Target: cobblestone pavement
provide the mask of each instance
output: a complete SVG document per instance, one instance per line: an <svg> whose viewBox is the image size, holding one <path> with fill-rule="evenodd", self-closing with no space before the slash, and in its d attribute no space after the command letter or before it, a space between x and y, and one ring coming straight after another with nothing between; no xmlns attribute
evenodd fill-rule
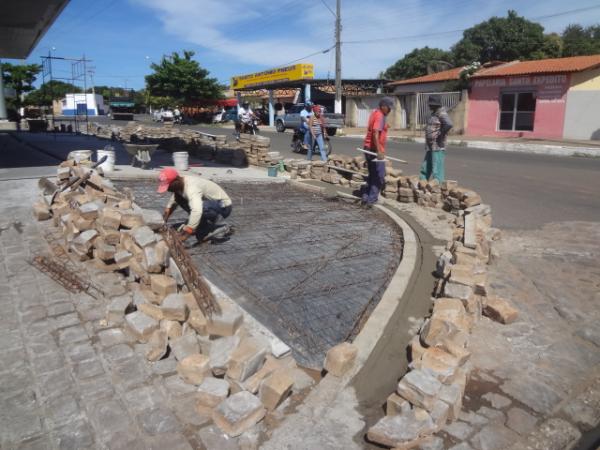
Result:
<svg viewBox="0 0 600 450"><path fill-rule="evenodd" d="M194 409L194 399L188 395L194 387L183 383L175 373L175 360L173 356L152 365L145 360L142 349L118 328L108 328L102 325L106 304L85 294L71 294L26 263L33 254L47 250L43 234L46 224L33 222L30 206L37 192L37 180L3 181L0 186L4 195L0 205L0 282L3 287L0 296L0 449L182 449L203 448L201 434L206 435L206 428L199 428L210 420L199 416ZM111 280L104 277L102 281L107 288Z"/></svg>
<svg viewBox="0 0 600 450"><path fill-rule="evenodd" d="M513 301L519 310L519 319L510 325L502 325L484 318L475 326L471 342L474 375L467 388L465 403L459 421L447 427L440 437L445 439L446 448L460 444L462 449L503 449L527 435L549 418L565 420L562 435L585 433L600 423L600 264L600 223L567 222L546 225L539 231L505 231L497 247L500 256L490 267L491 286L495 293Z"/></svg>
<svg viewBox="0 0 600 450"><path fill-rule="evenodd" d="M286 183L234 183L220 183L233 199L233 212L227 220L235 229L234 238L218 245L195 246L189 250L202 274L222 289L294 350L294 356L299 363L309 367L320 367L329 348L347 339L363 314L367 316L371 309L376 306L399 262L402 249L401 232L384 214L376 210L365 211L343 201L329 201L322 195L308 192ZM155 184L144 182L126 182L126 186L132 189L137 202L144 207L162 210L167 197L156 193ZM178 212L173 221L185 218L185 213ZM377 267L376 271L364 269Z"/></svg>

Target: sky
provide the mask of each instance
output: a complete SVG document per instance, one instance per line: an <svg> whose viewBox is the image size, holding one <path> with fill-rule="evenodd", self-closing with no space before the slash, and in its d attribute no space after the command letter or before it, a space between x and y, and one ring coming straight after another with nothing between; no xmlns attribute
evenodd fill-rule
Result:
<svg viewBox="0 0 600 450"><path fill-rule="evenodd" d="M40 56L52 51L53 56L86 57L94 71L93 84L140 88L144 88L144 76L152 72L149 65L174 51L193 50L197 61L222 83L228 84L231 76L259 71L296 62L314 63L316 78L335 77L335 52L322 52L334 46L334 20L335 0L71 0L26 61L40 63ZM342 78L373 78L414 48L426 46L448 49L461 37L463 30L492 16L505 16L508 9L542 24L548 32L561 32L568 24L579 23L585 26L600 23L600 3L596 0L526 0L379 0L375 2L360 0L341 0L342 34ZM55 76L68 77L72 68L66 63L56 63ZM561 13L595 6L599 8L566 14Z"/></svg>

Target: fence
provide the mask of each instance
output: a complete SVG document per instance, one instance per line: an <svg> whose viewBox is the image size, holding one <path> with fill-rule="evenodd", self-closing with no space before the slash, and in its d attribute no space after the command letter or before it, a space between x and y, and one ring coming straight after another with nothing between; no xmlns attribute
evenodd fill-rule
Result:
<svg viewBox="0 0 600 450"><path fill-rule="evenodd" d="M420 93L416 93L416 128L419 129L424 128L430 115L428 103L429 96L434 95L439 95L442 105L449 111L458 105L461 100L461 94L460 90L455 92L442 92Z"/></svg>

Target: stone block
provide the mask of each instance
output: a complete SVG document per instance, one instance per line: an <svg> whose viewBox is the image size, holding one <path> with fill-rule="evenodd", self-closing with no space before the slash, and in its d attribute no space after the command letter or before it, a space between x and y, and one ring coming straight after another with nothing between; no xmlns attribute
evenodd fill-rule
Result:
<svg viewBox="0 0 600 450"><path fill-rule="evenodd" d="M229 394L229 383L225 380L208 376L207 375L199 385L196 394L197 404L203 408L213 408L219 405L222 401L226 399Z"/></svg>
<svg viewBox="0 0 600 450"><path fill-rule="evenodd" d="M150 209L141 209L141 213L144 223L150 228L155 231L157 231L164 225L164 221L161 213L158 211Z"/></svg>
<svg viewBox="0 0 600 450"><path fill-rule="evenodd" d="M177 285L182 286L185 284L185 281L176 263L173 259L174 258L169 257L168 264L166 270L166 274L172 277L176 281Z"/></svg>
<svg viewBox="0 0 600 450"><path fill-rule="evenodd" d="M127 294L125 295L119 296L112 299L111 300L107 308L107 320L110 322L121 322L124 318L126 311L132 304L132 299L131 295Z"/></svg>
<svg viewBox="0 0 600 450"><path fill-rule="evenodd" d="M448 419L451 421L457 420L462 409L463 391L459 385L452 384L450 385L443 385L439 392L438 398L449 406Z"/></svg>
<svg viewBox="0 0 600 450"><path fill-rule="evenodd" d="M154 331L152 335L148 341L149 348L146 352L146 356L147 360L152 362L157 361L164 357L167 351L168 345L168 336L166 331L160 329L155 331Z"/></svg>
<svg viewBox="0 0 600 450"><path fill-rule="evenodd" d="M407 373L400 381L397 386L397 393L414 405L423 408L428 411L433 408L436 398L442 386L440 381L428 372L420 370L414 370Z"/></svg>
<svg viewBox="0 0 600 450"><path fill-rule="evenodd" d="M84 251L88 251L92 248L94 241L98 236L98 231L91 229L93 230L87 230L81 233L72 241L72 245L78 249Z"/></svg>
<svg viewBox="0 0 600 450"><path fill-rule="evenodd" d="M411 340L409 344L410 354L410 361L416 361L420 360L422 356L426 349L421 343L420 339L418 335L415 335Z"/></svg>
<svg viewBox="0 0 600 450"><path fill-rule="evenodd" d="M50 219L52 216L51 212L48 206L43 202L35 202L33 205L33 212L34 216L38 221L42 221Z"/></svg>
<svg viewBox="0 0 600 450"><path fill-rule="evenodd" d="M477 229L476 225L477 221L477 214L470 213L465 215L464 233L463 240L464 246L468 248L475 249L477 244Z"/></svg>
<svg viewBox="0 0 600 450"><path fill-rule="evenodd" d="M509 324L515 321L518 316L518 311L506 300L502 298L493 296L494 297L488 297L483 310L484 315L497 322L504 324Z"/></svg>
<svg viewBox="0 0 600 450"><path fill-rule="evenodd" d="M147 315L159 321L165 319L162 308L154 304L145 302L137 305L137 309Z"/></svg>
<svg viewBox="0 0 600 450"><path fill-rule="evenodd" d="M116 264L122 269L127 267L129 266L129 262L133 256L131 253L125 250L121 250L116 252L113 259L114 259Z"/></svg>
<svg viewBox="0 0 600 450"><path fill-rule="evenodd" d="M159 328L159 322L156 320L139 311L138 311L125 315L125 323L128 329L137 340L141 342L147 342L153 332Z"/></svg>
<svg viewBox="0 0 600 450"><path fill-rule="evenodd" d="M111 208L106 208L105 206L99 214L99 218L98 218L97 222L104 227L110 229L118 229L120 225L121 219L121 213L117 209Z"/></svg>
<svg viewBox="0 0 600 450"><path fill-rule="evenodd" d="M447 352L455 358L458 362L459 366L463 365L467 362L470 357L471 353L464 345L457 341L457 336L460 340L460 336L465 334L463 333L459 333L450 338L444 339L438 346L442 349Z"/></svg>
<svg viewBox="0 0 600 450"><path fill-rule="evenodd" d="M524 436L528 435L535 427L537 423L538 419L525 411L519 408L514 407L509 409L507 413L507 420L506 425L511 429L521 435Z"/></svg>
<svg viewBox="0 0 600 450"><path fill-rule="evenodd" d="M428 435L435 431L435 425L432 419L425 411L418 409L414 409L402 414L384 417L368 430L367 437L369 441L388 447L394 447L394 449L407 449L416 448L423 440Z"/></svg>
<svg viewBox="0 0 600 450"><path fill-rule="evenodd" d="M121 226L126 228L133 229L144 225L143 219L141 215L131 210L125 210L121 212Z"/></svg>
<svg viewBox="0 0 600 450"><path fill-rule="evenodd" d="M187 319L188 309L184 298L182 294L168 294L161 304L161 308L165 319L183 322Z"/></svg>
<svg viewBox="0 0 600 450"><path fill-rule="evenodd" d="M209 352L211 370L215 376L221 376L226 373L228 364L232 353L238 346L241 340L239 336L235 335L221 338L211 341L211 346Z"/></svg>
<svg viewBox="0 0 600 450"><path fill-rule="evenodd" d="M348 342L344 342L333 347L327 352L323 368L333 375L340 377L347 373L353 366L359 349L354 345Z"/></svg>
<svg viewBox="0 0 600 450"><path fill-rule="evenodd" d="M98 238L95 242L94 256L99 259L106 262L113 260L116 253L116 247L112 245L106 244L102 238Z"/></svg>
<svg viewBox="0 0 600 450"><path fill-rule="evenodd" d="M207 333L214 336L233 336L243 323L243 314L232 306L223 302L220 302L220 314L212 314L212 315L207 324Z"/></svg>
<svg viewBox="0 0 600 450"><path fill-rule="evenodd" d="M271 355L267 355L264 363L262 367L255 373L246 380L244 381L243 385L244 389L254 394L256 394L263 380L276 370L286 367L284 363L277 360Z"/></svg>
<svg viewBox="0 0 600 450"><path fill-rule="evenodd" d="M86 219L96 219L99 215L100 207L98 203L94 202L88 202L83 204L78 208L78 212L80 216Z"/></svg>
<svg viewBox="0 0 600 450"><path fill-rule="evenodd" d="M174 340L182 336L182 327L180 323L176 321L166 320L162 320L160 323L160 328L166 332L169 339Z"/></svg>
<svg viewBox="0 0 600 450"><path fill-rule="evenodd" d="M258 423L264 416L266 411L259 399L255 396L246 391L242 391L231 396L219 404L217 408L213 411L212 417L214 422L219 428L232 437L238 436Z"/></svg>
<svg viewBox="0 0 600 450"><path fill-rule="evenodd" d="M154 247L155 253L156 253L156 257L161 267L164 268L168 266L170 257L170 251L168 246L164 240L160 240Z"/></svg>
<svg viewBox="0 0 600 450"><path fill-rule="evenodd" d="M500 423L490 423L483 428L476 434L472 437L471 441L476 448L488 450L503 450L507 448L518 439L518 435Z"/></svg>
<svg viewBox="0 0 600 450"><path fill-rule="evenodd" d="M411 407L410 403L405 399L401 397L395 392L388 396L386 403L386 415L390 416L402 414L410 411Z"/></svg>
<svg viewBox="0 0 600 450"><path fill-rule="evenodd" d="M195 334L188 334L172 340L170 342L171 349L176 359L180 361L193 354L200 353L200 347L197 339Z"/></svg>
<svg viewBox="0 0 600 450"><path fill-rule="evenodd" d="M432 317L427 320L421 329L420 334L420 338L423 343L429 347L437 346L446 339L451 337L460 331L454 324L443 319L439 319L435 317Z"/></svg>
<svg viewBox="0 0 600 450"><path fill-rule="evenodd" d="M156 236L154 232L150 227L146 226L140 226L135 228L131 231L131 235L135 243L142 248L143 248L156 242Z"/></svg>
<svg viewBox="0 0 600 450"><path fill-rule="evenodd" d="M436 427L438 430L443 428L449 420L450 406L446 403L440 400L436 400L432 409L429 414Z"/></svg>
<svg viewBox="0 0 600 450"><path fill-rule="evenodd" d="M174 279L168 276L160 274L151 274L150 277L150 284L153 292L162 298L164 298L170 294L177 294L177 285Z"/></svg>
<svg viewBox="0 0 600 450"><path fill-rule="evenodd" d="M291 391L294 381L285 367L274 371L266 378L262 382L259 389L259 397L263 405L270 411L274 410L287 396Z"/></svg>
<svg viewBox="0 0 600 450"><path fill-rule="evenodd" d="M112 245L116 245L120 243L121 233L117 230L104 227L96 224L97 230L102 238L106 244Z"/></svg>
<svg viewBox="0 0 600 450"><path fill-rule="evenodd" d="M471 324L462 301L456 298L439 298L435 300L432 317L446 321L454 325L458 330L469 332Z"/></svg>
<svg viewBox="0 0 600 450"><path fill-rule="evenodd" d="M198 309L194 309L196 310L191 310L188 317L187 322L191 328L195 330L198 334L203 335L208 335L207 326L208 322L206 318L203 313Z"/></svg>
<svg viewBox="0 0 600 450"><path fill-rule="evenodd" d="M227 374L231 379L242 382L255 373L262 365L265 359L267 352L266 344L256 338L246 338L241 341L239 346L231 353L227 368Z"/></svg>
<svg viewBox="0 0 600 450"><path fill-rule="evenodd" d="M422 370L427 371L434 375L437 379L443 383L448 384L453 381L456 371L459 366L458 361L455 357L438 347L431 347L425 351L418 365Z"/></svg>
<svg viewBox="0 0 600 450"><path fill-rule="evenodd" d="M208 356L197 353L184 357L177 365L177 371L182 378L187 382L191 384L199 385L210 372Z"/></svg>
<svg viewBox="0 0 600 450"><path fill-rule="evenodd" d="M158 256L155 245L149 245L143 248L143 254L144 256L143 261L143 265L144 269L148 272L157 274L162 273L163 269L162 263Z"/></svg>
<svg viewBox="0 0 600 450"><path fill-rule="evenodd" d="M444 296L449 297L456 298L466 300L473 294L473 289L471 286L463 284L462 282L456 282L451 279L444 285Z"/></svg>

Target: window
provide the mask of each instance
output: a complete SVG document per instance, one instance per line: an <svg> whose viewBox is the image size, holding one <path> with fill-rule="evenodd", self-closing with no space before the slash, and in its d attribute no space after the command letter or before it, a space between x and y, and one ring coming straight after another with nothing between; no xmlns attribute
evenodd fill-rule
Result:
<svg viewBox="0 0 600 450"><path fill-rule="evenodd" d="M536 102L535 97L533 92L516 92L514 93L502 93L500 99L500 107L499 130L512 131L533 131L534 117Z"/></svg>

